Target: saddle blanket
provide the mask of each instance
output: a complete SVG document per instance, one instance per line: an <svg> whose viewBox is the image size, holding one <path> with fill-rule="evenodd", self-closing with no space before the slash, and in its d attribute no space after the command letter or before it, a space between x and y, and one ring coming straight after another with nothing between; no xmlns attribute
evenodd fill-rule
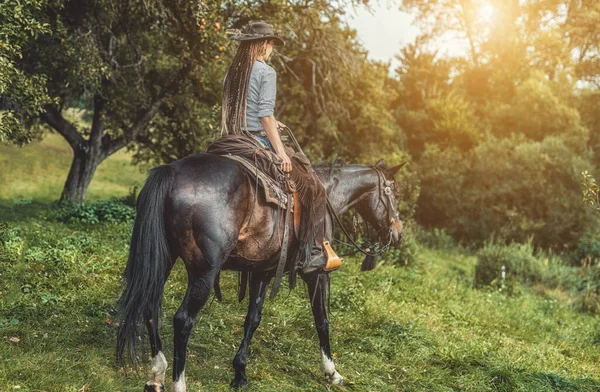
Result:
<svg viewBox="0 0 600 392"><path fill-rule="evenodd" d="M223 156L238 162L243 165L246 170L257 180L263 190L266 201L276 205L284 209L288 209L288 203L291 203L293 209L293 199L291 196L288 201L288 194L269 176L262 171L249 160L240 156L228 154L222 155Z"/></svg>

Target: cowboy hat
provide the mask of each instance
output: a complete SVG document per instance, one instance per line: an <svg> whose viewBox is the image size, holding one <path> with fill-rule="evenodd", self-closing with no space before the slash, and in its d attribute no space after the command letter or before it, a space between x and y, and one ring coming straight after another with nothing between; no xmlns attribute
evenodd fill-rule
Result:
<svg viewBox="0 0 600 392"><path fill-rule="evenodd" d="M250 22L245 28L243 32L237 29L231 29L226 32L231 35L231 39L239 41L246 41L257 40L270 39L274 41L274 45L285 45L285 43L273 30L273 26L265 22Z"/></svg>

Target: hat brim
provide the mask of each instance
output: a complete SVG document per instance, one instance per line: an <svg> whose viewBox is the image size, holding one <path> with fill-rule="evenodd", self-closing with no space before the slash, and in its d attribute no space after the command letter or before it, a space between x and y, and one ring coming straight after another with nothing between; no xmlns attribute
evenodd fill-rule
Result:
<svg viewBox="0 0 600 392"><path fill-rule="evenodd" d="M240 35L235 35L231 37L231 39L239 41L243 41L264 40L272 40L274 41L274 45L279 46L283 46L285 45L285 41L279 37L274 35L266 35L262 36L248 35L242 34Z"/></svg>

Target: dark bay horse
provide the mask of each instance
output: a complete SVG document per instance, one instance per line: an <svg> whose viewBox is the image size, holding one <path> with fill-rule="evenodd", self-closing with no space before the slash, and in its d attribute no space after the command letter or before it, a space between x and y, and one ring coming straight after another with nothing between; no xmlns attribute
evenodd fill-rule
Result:
<svg viewBox="0 0 600 392"><path fill-rule="evenodd" d="M260 323L263 305L269 284L274 275L280 249L284 214L269 204L239 163L225 157L202 153L153 169L139 195L136 215L125 276L126 286L119 302L121 319L117 339L117 360L123 362L125 351L134 358L143 325L147 328L152 356L151 380L145 385L145 391L162 391L167 365L158 328L158 324L164 285L175 262L179 256L185 264L188 275L188 287L184 298L174 317L174 351L172 392L186 391L185 374L186 346L199 312L206 303L221 270L247 271L250 276L248 311L244 325L244 336L233 362L235 374L231 387L247 386L245 371L249 345L253 334ZM382 242L397 243L401 239L402 224L396 211L395 184L393 178L402 165L387 170L380 162L376 165L317 166L315 170L325 185L333 209L338 215L354 209L377 230ZM329 344L329 331L325 304L328 274L316 272L311 274L300 274L314 299L311 304L319 339L325 375L330 383L341 384L343 379L335 369ZM332 231L331 216L327 220L329 239Z"/></svg>

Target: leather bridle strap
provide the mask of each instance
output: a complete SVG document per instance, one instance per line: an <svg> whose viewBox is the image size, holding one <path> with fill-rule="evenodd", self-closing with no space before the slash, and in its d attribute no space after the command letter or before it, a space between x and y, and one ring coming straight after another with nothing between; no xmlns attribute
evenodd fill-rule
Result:
<svg viewBox="0 0 600 392"><path fill-rule="evenodd" d="M365 255L370 256L378 256L384 253L388 248L391 243L391 235L390 240L387 245L375 252L370 252L364 249L359 245L356 242L349 233L343 224L340 218L333 208L330 201L326 195L327 205L328 209L330 213L335 219L341 228L344 233L351 243L357 250Z"/></svg>
<svg viewBox="0 0 600 392"><path fill-rule="evenodd" d="M270 294L270 300L273 300L276 296L278 292L281 281L284 273L287 260L287 256L289 244L290 230L290 218L293 213L293 194L288 193L287 209L285 210L284 231L281 247L279 259L273 283Z"/></svg>

